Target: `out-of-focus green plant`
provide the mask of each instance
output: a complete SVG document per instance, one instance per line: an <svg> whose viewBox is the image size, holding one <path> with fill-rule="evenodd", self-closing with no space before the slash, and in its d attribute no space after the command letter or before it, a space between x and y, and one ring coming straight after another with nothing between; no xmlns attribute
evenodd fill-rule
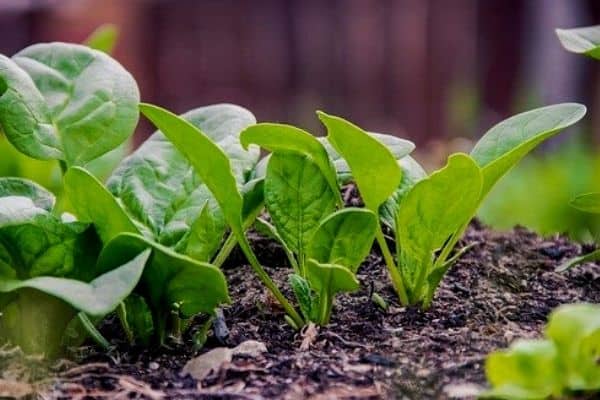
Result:
<svg viewBox="0 0 600 400"><path fill-rule="evenodd" d="M526 159L505 177L491 192L487 200L480 209L478 214L482 221L497 229L509 229L518 224L525 226L541 234L551 234L557 232L565 232L574 240L585 241L597 238L600 231L600 216L593 215L574 208L568 203L576 194L600 190L600 158L588 147L576 142L562 147L551 154L534 156Z"/></svg>
<svg viewBox="0 0 600 400"><path fill-rule="evenodd" d="M600 306L591 304L572 304L559 307L551 315L545 330L546 339L516 340L509 349L493 352L488 356L485 365L486 376L492 387L482 397L510 400L560 398L574 391L593 392L600 390L600 365L597 360L600 349Z"/></svg>

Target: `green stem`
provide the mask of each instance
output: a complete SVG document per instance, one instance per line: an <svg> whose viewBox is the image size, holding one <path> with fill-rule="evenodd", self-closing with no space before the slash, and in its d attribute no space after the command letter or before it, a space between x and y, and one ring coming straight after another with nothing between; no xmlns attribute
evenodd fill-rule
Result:
<svg viewBox="0 0 600 400"><path fill-rule="evenodd" d="M68 167L65 161L63 160L59 160L59 165L63 176L67 171L68 169Z"/></svg>
<svg viewBox="0 0 600 400"><path fill-rule="evenodd" d="M450 253L460 239L467 228L470 220L470 217L468 221L461 226L458 230L454 232L450 239L443 248L440 254L435 261L433 266L433 270L444 265Z"/></svg>
<svg viewBox="0 0 600 400"><path fill-rule="evenodd" d="M324 326L328 324L329 320L331 305L330 297L328 291L323 287L319 296L319 310L318 323L320 326Z"/></svg>
<svg viewBox="0 0 600 400"><path fill-rule="evenodd" d="M95 326L86 314L80 311L77 316L85 330L95 342L99 345L105 350L110 350L110 344L96 328Z"/></svg>
<svg viewBox="0 0 600 400"><path fill-rule="evenodd" d="M237 243L235 235L231 231L226 240L214 259L212 264L218 268L221 268L224 263L231 253L235 247Z"/></svg>
<svg viewBox="0 0 600 400"><path fill-rule="evenodd" d="M240 247L248 260L248 261L255 272L263 283L271 292L284 309L289 316L293 319L295 324L299 327L303 326L304 322L302 318L277 287L260 264L244 235L239 242Z"/></svg>
<svg viewBox="0 0 600 400"><path fill-rule="evenodd" d="M408 305L409 301L402 277L394 261L393 257L385 240L381 227L380 225L376 233L376 239L379 246L381 250L392 281L394 287L399 297L401 305Z"/></svg>

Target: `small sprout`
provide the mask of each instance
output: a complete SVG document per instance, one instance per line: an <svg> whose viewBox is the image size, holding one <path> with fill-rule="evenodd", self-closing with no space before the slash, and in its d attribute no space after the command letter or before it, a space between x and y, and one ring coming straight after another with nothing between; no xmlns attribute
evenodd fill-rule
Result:
<svg viewBox="0 0 600 400"><path fill-rule="evenodd" d="M375 292L373 292L371 296L371 301L385 312L387 312L389 307L389 305L385 300L379 293Z"/></svg>

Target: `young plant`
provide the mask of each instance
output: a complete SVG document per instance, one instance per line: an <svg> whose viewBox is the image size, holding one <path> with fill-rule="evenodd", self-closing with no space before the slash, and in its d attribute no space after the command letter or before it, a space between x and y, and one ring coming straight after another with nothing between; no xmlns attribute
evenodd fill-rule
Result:
<svg viewBox="0 0 600 400"><path fill-rule="evenodd" d="M341 118L318 112L319 117L328 130L327 139L331 145L346 161L367 208L380 216L382 220L394 230L396 238L396 261L392 256L381 230L377 231L376 238L381 249L395 289L402 305L419 304L424 308L428 308L438 286L447 270L467 248L451 254L478 207L492 187L505 173L538 144L581 119L585 113L585 106L572 103L567 103L536 109L510 118L496 125L483 136L469 155L463 154L450 155L446 166L426 178L422 168L411 158L397 159L384 144L360 128Z"/></svg>
<svg viewBox="0 0 600 400"><path fill-rule="evenodd" d="M28 353L42 353L53 358L62 352L67 330L80 323L89 324L89 318L100 318L113 311L137 285L149 255L149 251L141 251L123 259L119 264L106 263L102 266L95 262L101 246L93 228L66 214L60 217L53 214L54 196L41 187L29 181L15 178L0 178L0 342L8 341L19 346ZM95 333L93 327L85 326Z"/></svg>
<svg viewBox="0 0 600 400"><path fill-rule="evenodd" d="M162 342L168 332L177 333L181 319L187 319L200 312L212 313L215 307L229 300L224 276L215 266L207 264L214 258L222 243L227 226L224 214L209 186L195 171L191 163L159 130L121 163L109 179L106 188L82 168L71 168L65 178L65 189L80 218L94 223L107 246L100 257L100 262L125 256L142 248L152 247L154 255L144 274L141 285L136 292L141 297L122 306L122 320L129 336L146 343L150 340L148 333L154 329ZM238 106L223 104L195 109L182 115L183 119L204 132L214 149L230 160L236 187L248 187L248 178L258 159L259 153L257 147L246 151L240 146L238 137L241 130L255 122L254 116L248 111ZM152 311L153 318L128 308L144 309ZM133 321L135 315L144 316L145 323Z"/></svg>
<svg viewBox="0 0 600 400"><path fill-rule="evenodd" d="M264 184L264 194L265 204L273 224L261 219L257 220L258 226L282 243L295 272L289 279L305 318L324 326L329 322L335 293L356 291L359 285L355 275L360 264L369 252L375 235L377 220L373 213L365 209L349 208L336 211L336 205L341 205L340 191L337 183L336 172L323 145L310 134L292 126L277 124L256 124L241 132L242 145L257 144L270 151Z"/></svg>
<svg viewBox="0 0 600 400"><path fill-rule="evenodd" d="M592 393L600 390L600 367L598 363L598 355L600 351L600 306L582 303L561 306L550 315L545 331L546 339L526 340L517 340L507 350L497 351L488 355L485 365L486 376L492 388L481 397L512 400L531 399L562 398L574 392Z"/></svg>

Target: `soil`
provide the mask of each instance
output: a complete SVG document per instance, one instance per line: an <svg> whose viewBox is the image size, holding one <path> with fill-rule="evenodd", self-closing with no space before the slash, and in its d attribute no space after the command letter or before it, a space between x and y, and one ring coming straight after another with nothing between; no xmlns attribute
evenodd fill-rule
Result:
<svg viewBox="0 0 600 400"><path fill-rule="evenodd" d="M560 304L581 301L600 302L600 265L587 264L562 274L553 271L560 261L591 250L569 241L561 236L543 238L519 226L509 233L494 233L474 220L461 243L474 245L447 274L428 312L400 307L390 284L380 255L375 248L358 273L362 286L360 292L337 297L331 324L325 328L296 332L284 322L283 315L239 254L234 254L225 267L234 303L223 311L230 330L228 338L219 340L213 334L200 352L192 351L191 334L186 335L183 343L146 350L127 347L115 321L110 320L101 328L114 342L116 349L108 354L91 346L79 349L79 362L63 361L51 366L52 375L39 390L47 398L130 398L251 399L272 398L295 399L374 398L423 399L443 399L472 393L485 385L483 365L486 354L495 349L506 347L513 339L538 337L550 311ZM199 382L181 373L182 367L193 357L220 346L232 347L248 339L263 342L269 351L255 357L238 356ZM281 249L272 242L253 234L253 245L263 263L280 286L286 286L288 272ZM372 292L377 292L390 305L386 312L371 300ZM40 369L28 368L27 379L40 379ZM0 349L0 361L19 356ZM39 365L42 361L29 359L29 364ZM202 321L198 321L190 330L196 331Z"/></svg>

